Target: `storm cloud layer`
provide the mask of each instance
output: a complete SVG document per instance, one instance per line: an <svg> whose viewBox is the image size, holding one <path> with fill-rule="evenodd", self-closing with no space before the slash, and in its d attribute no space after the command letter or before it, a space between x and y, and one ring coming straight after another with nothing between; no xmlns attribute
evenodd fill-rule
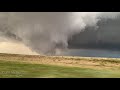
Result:
<svg viewBox="0 0 120 90"><path fill-rule="evenodd" d="M80 33L81 32L87 29L85 28L91 27L97 30L97 29L99 25L97 25L101 20L114 19L118 19L118 18L120 14L119 12L96 12L0 12L0 40L1 42L5 40L8 41L19 43L22 43L28 47L32 50L40 54L60 54L61 50L63 50L67 49L69 45L68 42L70 40L74 37L72 36ZM80 38L79 40L80 41L75 40L78 42L81 42ZM72 44L71 44L72 47L76 46ZM76 43L74 41L74 40L70 42ZM85 36L84 38L81 38L84 41Z"/></svg>
<svg viewBox="0 0 120 90"><path fill-rule="evenodd" d="M118 19L112 19L114 20L109 19L107 20L103 20L98 23L99 28L96 31L94 28L90 28L90 27L85 29L84 32L82 32L76 35L75 34L71 40L69 40L69 48L76 49L86 48L87 50L87 48L90 49L100 49L115 50L120 50L120 18L116 18Z"/></svg>

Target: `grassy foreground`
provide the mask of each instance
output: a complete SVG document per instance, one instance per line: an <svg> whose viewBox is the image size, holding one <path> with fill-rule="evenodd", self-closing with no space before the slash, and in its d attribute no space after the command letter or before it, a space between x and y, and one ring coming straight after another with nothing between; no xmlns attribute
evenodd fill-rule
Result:
<svg viewBox="0 0 120 90"><path fill-rule="evenodd" d="M120 77L120 71L118 70L119 71L105 70L97 70L84 68L74 67L68 67L58 66L50 65L34 64L21 63L10 61L0 61L0 78L97 78L112 77L110 78L115 77Z"/></svg>
<svg viewBox="0 0 120 90"><path fill-rule="evenodd" d="M69 64L67 67L67 64L63 65L62 64L57 65L60 61L56 61L56 65L53 63L51 64L39 63L38 62L42 62L38 60L38 61L34 63L29 63L30 60L26 58L27 59L22 60L23 58L22 56L18 57L19 56L13 57L15 56L7 56L3 58L2 54L0 57L0 78L120 78L120 74L119 61L115 60L108 61L104 61L104 63L100 63L102 62L100 61L93 60L92 61L93 62L94 61L95 65L97 65L97 67L95 67L93 63L85 64L86 63L91 62L91 60L84 59L84 61L86 60L86 62L85 63L82 61L80 64L83 66L87 66L87 65L91 64L92 68L86 67L75 67L74 65L69 67ZM81 59L76 59L79 61L81 61ZM103 67L108 67L108 66L111 68L105 68ZM115 67L113 67L113 65L117 66ZM103 69L101 69L97 68L99 67ZM22 61L26 61L27 62L22 62ZM98 62L100 62L99 66L98 63ZM35 57L34 60L36 61ZM40 58L39 58L40 60L42 59ZM52 60L54 60L53 57ZM83 65L81 64L82 62L83 64ZM113 64L109 64L112 63L114 63ZM104 65L109 65L107 66L106 66ZM57 59L56 57L55 59ZM66 59L67 61L67 58ZM69 63L69 60L68 61ZM110 66L111 65L111 67Z"/></svg>

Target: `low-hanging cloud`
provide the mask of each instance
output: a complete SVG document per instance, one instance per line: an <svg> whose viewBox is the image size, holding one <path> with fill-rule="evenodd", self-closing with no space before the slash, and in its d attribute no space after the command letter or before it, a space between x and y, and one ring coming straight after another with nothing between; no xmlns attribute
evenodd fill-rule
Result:
<svg viewBox="0 0 120 90"><path fill-rule="evenodd" d="M10 41L19 42L24 44L30 48L32 50L40 54L60 54L61 50L63 50L67 49L68 45L68 40L74 35L81 32L83 30L87 27L93 27L98 28L97 24L100 20L105 19L116 19L120 14L119 12L78 12L1 12L0 15L0 36Z"/></svg>

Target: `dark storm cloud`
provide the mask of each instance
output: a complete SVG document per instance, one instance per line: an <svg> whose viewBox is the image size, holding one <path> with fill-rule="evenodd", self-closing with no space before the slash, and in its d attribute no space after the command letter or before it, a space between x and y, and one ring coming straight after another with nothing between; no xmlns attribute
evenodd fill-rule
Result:
<svg viewBox="0 0 120 90"><path fill-rule="evenodd" d="M109 20L103 20L98 23L99 28L96 31L95 29L91 27L87 28L82 32L78 34L73 36L71 40L69 40L69 46L67 47L72 48L87 48L102 49L111 49L111 50L115 49L120 50L120 18L119 18L115 20L107 19Z"/></svg>
<svg viewBox="0 0 120 90"><path fill-rule="evenodd" d="M86 30L85 32L81 33L83 31L87 28L85 27L92 27L97 28L97 23L103 19L105 20L108 19L117 19L117 18L120 14L119 12L114 12L116 13L110 12L105 12L107 13L101 12L5 12L1 12L0 15L0 36L12 41L17 41L22 43L28 47L32 50L38 53L49 54L56 54L60 53L61 50L64 50L68 48L68 44L68 40L74 35L78 34L79 32L81 37L78 36L78 41L77 39L73 40L71 44L69 44L70 45L73 47L83 47L79 45L82 45L87 47L89 46L93 46L93 48L96 41L98 45L99 43L97 42L104 42L111 43L111 40L110 40L106 38L110 38L109 34L111 34L108 32L111 32L111 29L107 31L101 30L95 31L90 30ZM118 43L118 40L114 40L115 43ZM99 34L100 33L104 34L103 36ZM105 29L105 25L100 27L104 27Z"/></svg>

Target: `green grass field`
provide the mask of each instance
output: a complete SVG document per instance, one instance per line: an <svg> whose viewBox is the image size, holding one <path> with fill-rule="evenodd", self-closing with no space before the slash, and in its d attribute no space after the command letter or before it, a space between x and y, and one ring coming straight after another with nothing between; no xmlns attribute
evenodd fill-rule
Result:
<svg viewBox="0 0 120 90"><path fill-rule="evenodd" d="M83 68L75 67L71 67L59 66L51 65L35 64L22 63L10 61L2 61L1 59L0 64L0 78L106 78L104 77L109 78L115 78L120 77L120 71L118 70L114 71L116 70L98 70Z"/></svg>
<svg viewBox="0 0 120 90"><path fill-rule="evenodd" d="M94 58L88 57L90 58L82 57L67 57L61 56L63 57L45 56L27 55L8 54L7 54L0 54L0 78L120 78L120 59L114 58Z"/></svg>

